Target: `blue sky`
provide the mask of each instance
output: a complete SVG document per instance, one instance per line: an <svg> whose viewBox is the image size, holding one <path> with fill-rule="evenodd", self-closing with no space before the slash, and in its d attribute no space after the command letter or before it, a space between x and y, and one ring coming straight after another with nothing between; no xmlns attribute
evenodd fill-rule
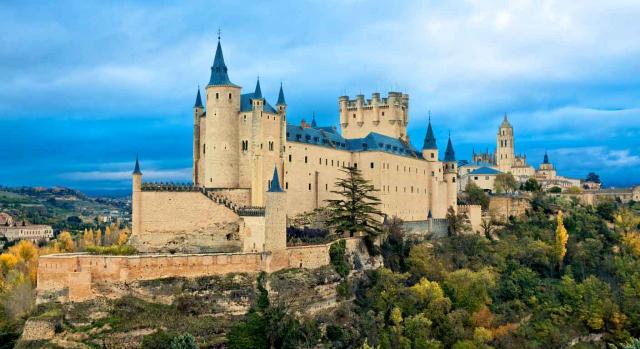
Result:
<svg viewBox="0 0 640 349"><path fill-rule="evenodd" d="M469 158L472 149L494 148L496 130L505 111L515 128L517 152L526 153L530 162L537 166L546 149L561 174L583 178L589 170L599 173L607 185L622 186L640 184L640 3L636 1L437 1L390 1L326 0L260 2L228 1L159 1L111 2L82 0L51 2L0 2L0 139L0 185L64 185L91 191L128 190L135 154L139 152L146 180L189 180L191 163L192 109L197 86L207 84L219 29L231 80L251 91L259 74L264 95L274 103L282 80L292 123L316 113L320 124L337 124L337 96L398 90L411 94L409 132L414 146L422 144L429 109L440 147L444 150L447 132L451 131L458 159Z"/></svg>

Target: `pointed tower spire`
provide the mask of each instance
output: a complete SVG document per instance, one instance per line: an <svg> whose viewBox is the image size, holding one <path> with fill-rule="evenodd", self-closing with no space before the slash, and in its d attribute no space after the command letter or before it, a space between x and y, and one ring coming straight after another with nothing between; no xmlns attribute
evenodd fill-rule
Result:
<svg viewBox="0 0 640 349"><path fill-rule="evenodd" d="M429 113L429 119L427 132L424 140L423 149L437 149L437 145L435 136L434 135L431 123L430 112Z"/></svg>
<svg viewBox="0 0 640 349"><path fill-rule="evenodd" d="M259 77L258 76L253 98L254 99L261 99L263 98L261 90Z"/></svg>
<svg viewBox="0 0 640 349"><path fill-rule="evenodd" d="M269 186L268 192L282 192L282 189L279 182L279 178L278 174L277 167L275 167L273 176L270 187Z"/></svg>
<svg viewBox="0 0 640 349"><path fill-rule="evenodd" d="M221 46L219 32L218 34L218 42L216 50L213 64L211 68L211 75L209 83L209 86L215 86L228 85L237 86L231 82L228 76L227 67L225 63Z"/></svg>
<svg viewBox="0 0 640 349"><path fill-rule="evenodd" d="M543 163L546 164L550 163L549 162L549 160L548 156L547 151L545 151Z"/></svg>
<svg viewBox="0 0 640 349"><path fill-rule="evenodd" d="M282 81L280 87L277 101L276 105L286 105L286 103L284 95Z"/></svg>
<svg viewBox="0 0 640 349"><path fill-rule="evenodd" d="M142 175L142 172L141 172L139 163L138 154L136 154L136 160L134 169L133 174L135 175L137 174Z"/></svg>
<svg viewBox="0 0 640 349"><path fill-rule="evenodd" d="M445 155L444 160L446 162L454 162L456 161L455 154L452 143L451 138L450 131L449 133L449 137L447 147L445 151Z"/></svg>
<svg viewBox="0 0 640 349"><path fill-rule="evenodd" d="M313 112L312 119L311 127L316 128L317 128L317 125L315 117L315 112Z"/></svg>
<svg viewBox="0 0 640 349"><path fill-rule="evenodd" d="M203 106L200 92L199 85L198 87L196 99L194 106L194 108L203 108Z"/></svg>

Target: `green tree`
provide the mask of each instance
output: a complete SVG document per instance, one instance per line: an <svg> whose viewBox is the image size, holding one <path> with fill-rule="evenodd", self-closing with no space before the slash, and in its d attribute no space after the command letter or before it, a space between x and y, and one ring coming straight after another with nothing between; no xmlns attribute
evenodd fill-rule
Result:
<svg viewBox="0 0 640 349"><path fill-rule="evenodd" d="M540 192L542 189L542 187L535 178L530 178L522 185L522 189L526 191L533 192Z"/></svg>
<svg viewBox="0 0 640 349"><path fill-rule="evenodd" d="M601 183L601 181L599 175L593 172L589 172L587 175L585 180L586 182Z"/></svg>
<svg viewBox="0 0 640 349"><path fill-rule="evenodd" d="M188 333L184 333L186 334L179 335L173 338L169 347L171 349L199 349L199 347L196 342L194 337L190 334Z"/></svg>
<svg viewBox="0 0 640 349"><path fill-rule="evenodd" d="M489 208L490 198L485 191L472 182L468 182L465 188L466 200L468 204L475 205L480 205L484 211Z"/></svg>
<svg viewBox="0 0 640 349"><path fill-rule="evenodd" d="M554 186L548 189L549 194L550 193L554 193L557 194L562 192L562 189L561 188L557 186Z"/></svg>
<svg viewBox="0 0 640 349"><path fill-rule="evenodd" d="M453 207L448 208L446 218L448 222L448 232L449 236L456 236L460 234L470 232L472 228L468 216L464 213L456 213Z"/></svg>
<svg viewBox="0 0 640 349"><path fill-rule="evenodd" d="M495 286L495 274L488 269L484 269L477 272L472 271L468 269L459 269L447 275L444 284L444 289L456 308L463 308L470 312L475 312L483 306L491 302L491 294Z"/></svg>
<svg viewBox="0 0 640 349"><path fill-rule="evenodd" d="M381 222L382 213L377 209L381 201L372 193L377 192L370 183L362 177L361 173L356 167L346 167L340 170L345 174L345 178L340 179L334 184L338 189L331 192L339 195L340 199L335 199L327 200L329 209L331 213L328 224L338 232L348 232L351 237L360 232L365 233L365 241L370 253L375 252L374 243L376 237L380 235L382 231Z"/></svg>
<svg viewBox="0 0 640 349"><path fill-rule="evenodd" d="M494 188L495 192L500 193L510 193L518 189L518 185L516 180L514 176L510 173L501 173L496 176L494 183Z"/></svg>

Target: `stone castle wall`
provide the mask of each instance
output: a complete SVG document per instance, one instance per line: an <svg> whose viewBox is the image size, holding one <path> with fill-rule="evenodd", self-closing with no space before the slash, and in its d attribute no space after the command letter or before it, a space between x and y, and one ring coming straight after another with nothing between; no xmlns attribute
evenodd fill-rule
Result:
<svg viewBox="0 0 640 349"><path fill-rule="evenodd" d="M326 205L326 200L338 198L332 191L337 189L334 183L344 175L340 170L345 166L357 166L361 171L363 176L379 191L375 194L381 199L380 210L390 217L395 216L407 221L426 220L430 209L435 218L445 218L448 203L455 202L456 192L448 193L441 162L407 157L375 151L353 153L346 151L309 144L294 142L288 142L285 160L285 177L284 188L287 193L287 214L291 216Z"/></svg>
<svg viewBox="0 0 640 349"><path fill-rule="evenodd" d="M499 221L507 221L510 216L519 217L525 215L527 210L531 209L531 203L529 198L524 196L504 195L492 195L490 197L489 214Z"/></svg>
<svg viewBox="0 0 640 349"><path fill-rule="evenodd" d="M237 252L243 250L243 243L240 237L240 217L230 209L214 202L200 192L150 191L135 192L134 198L139 208L139 213L134 215L139 227L132 236L131 244L142 252L169 252L176 251L190 253ZM237 199L246 196L246 192L237 190L224 193Z"/></svg>
<svg viewBox="0 0 640 349"><path fill-rule="evenodd" d="M262 253L183 254L156 254L125 256L92 255L83 253L47 255L39 258L37 290L39 295L66 293L68 300L82 300L94 297L93 285L100 283L123 283L141 280L148 280L172 277L194 277L235 273L256 273L261 271L272 272L287 268L316 268L329 264L329 244L290 247L282 251ZM356 238L346 239L348 251L354 251L359 248L360 239Z"/></svg>

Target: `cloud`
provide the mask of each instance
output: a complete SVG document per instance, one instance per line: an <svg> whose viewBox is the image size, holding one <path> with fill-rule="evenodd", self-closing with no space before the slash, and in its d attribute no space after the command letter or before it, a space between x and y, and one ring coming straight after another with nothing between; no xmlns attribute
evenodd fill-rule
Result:
<svg viewBox="0 0 640 349"><path fill-rule="evenodd" d="M561 148L553 150L551 154L564 159L568 160L571 166L583 168L591 168L602 167L609 168L613 167L624 168L630 168L640 165L640 155L632 154L631 149L609 149L605 147L580 147L576 148Z"/></svg>
<svg viewBox="0 0 640 349"><path fill-rule="evenodd" d="M0 129L8 129L16 154L0 154L0 159L16 168L49 161L46 172L59 181L93 183L92 177L115 181L130 170L130 164L121 168L82 163L71 169L67 159L80 157L82 162L95 157L110 163L130 159L136 150L157 158L170 157L145 168L182 172L190 157L191 111L196 86L207 84L219 26L231 80L251 91L259 74L264 94L274 102L280 81L284 81L290 121L296 122L315 111L321 124L338 124L337 99L338 95L401 90L410 93L410 135L417 146L424 137L427 113L431 109L437 137L442 147L450 129L459 154L468 154L474 148L494 147L496 129L504 112L508 112L516 131L518 151L537 159L547 149L599 149L599 160L584 159L570 168L590 165L616 180L628 181L622 163L632 163L640 146L640 42L633 36L640 31L640 3L626 0L598 1L525 0L503 1L465 0L443 1L405 1L389 6L387 1L322 1L251 3L229 0L219 0L213 8L207 0L176 4L169 3L70 1L61 6L55 3L0 3L0 31L13 34L0 37ZM23 176L0 170L4 182L24 181ZM20 132L9 129L17 123L26 125ZM58 155L41 151L56 148Z"/></svg>
<svg viewBox="0 0 640 349"><path fill-rule="evenodd" d="M64 179L79 181L118 181L131 179L131 171L78 171L76 172L71 172L63 173L59 176ZM161 180L182 181L191 180L192 171L191 168L180 168L178 169L148 170L144 171L143 175L145 180Z"/></svg>

